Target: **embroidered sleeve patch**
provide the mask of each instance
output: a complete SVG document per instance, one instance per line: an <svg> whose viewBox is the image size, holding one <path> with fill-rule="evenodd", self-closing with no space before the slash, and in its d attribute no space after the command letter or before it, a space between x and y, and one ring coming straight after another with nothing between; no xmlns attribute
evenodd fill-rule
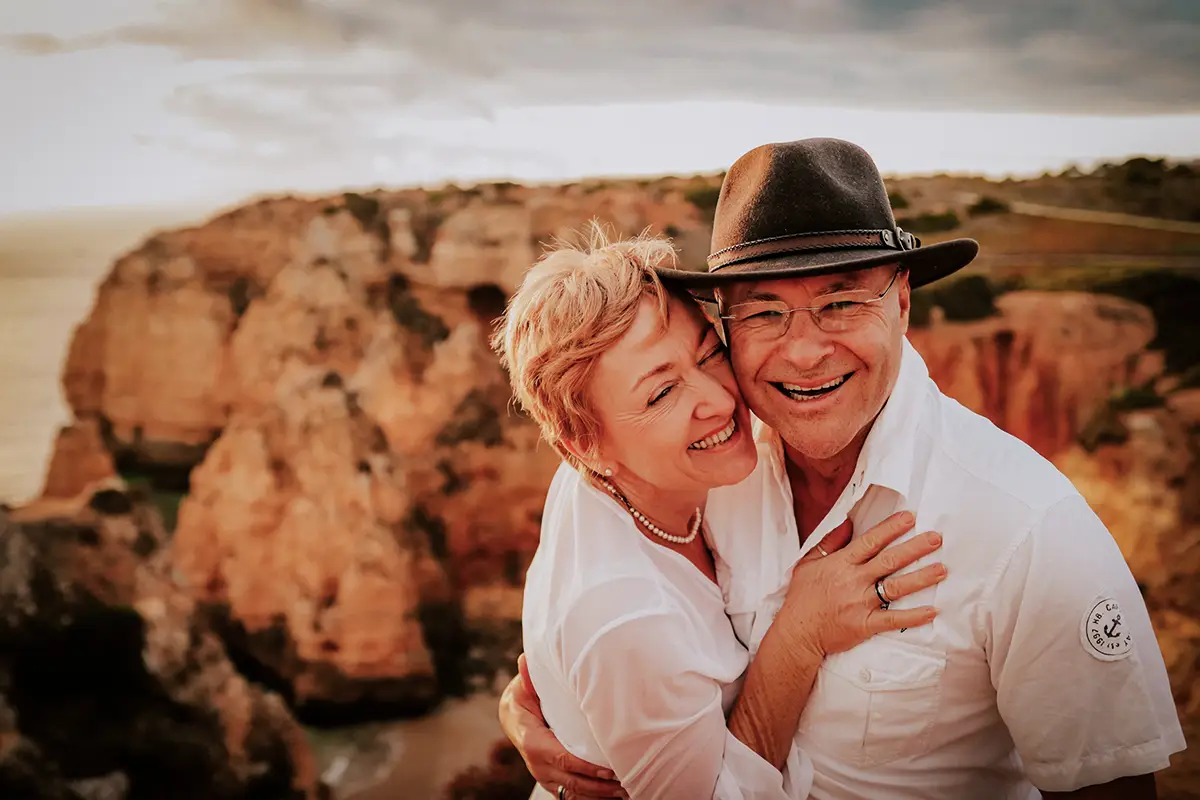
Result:
<svg viewBox="0 0 1200 800"><path fill-rule="evenodd" d="M1083 647L1093 657L1102 661L1114 661L1123 659L1129 656L1133 647L1130 629L1125 623L1120 607L1115 599L1105 598L1096 603L1084 616L1081 621L1080 632Z"/></svg>

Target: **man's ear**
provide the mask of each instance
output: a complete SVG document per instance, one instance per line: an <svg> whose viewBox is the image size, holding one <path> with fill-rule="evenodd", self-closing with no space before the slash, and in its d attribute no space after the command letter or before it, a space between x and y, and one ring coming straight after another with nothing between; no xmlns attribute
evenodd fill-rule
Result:
<svg viewBox="0 0 1200 800"><path fill-rule="evenodd" d="M897 294L903 335L908 332L911 308L911 295L912 291L909 280L909 273L907 269L902 269L900 274L897 278Z"/></svg>

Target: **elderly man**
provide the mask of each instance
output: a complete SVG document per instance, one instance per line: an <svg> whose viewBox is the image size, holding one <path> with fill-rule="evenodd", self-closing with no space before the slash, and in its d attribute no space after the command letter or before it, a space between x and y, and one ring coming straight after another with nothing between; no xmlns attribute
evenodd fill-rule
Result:
<svg viewBox="0 0 1200 800"><path fill-rule="evenodd" d="M883 634L825 660L806 708L763 707L759 719L764 743L783 720L800 718L795 741L814 767L813 798L1153 798L1155 773L1185 746L1163 663L1140 592L1111 536L1067 478L1033 450L939 392L906 336L912 290L955 272L974 259L978 244L965 238L925 247L896 225L878 169L863 149L839 140L817 139L758 147L730 168L718 202L708 273L662 270L662 277L707 297L729 350L739 387L758 420L768 464L745 482L711 496L709 512L716 552L734 554L726 607L752 653L782 603L792 566L846 518L860 532L900 509L915 512L918 530L939 530L947 579L893 606L937 605L941 614L930 626ZM520 676L501 699L501 721L532 769L597 797L615 794L601 773L562 751L536 714L536 698ZM722 535L760 538L758 548L722 547Z"/></svg>

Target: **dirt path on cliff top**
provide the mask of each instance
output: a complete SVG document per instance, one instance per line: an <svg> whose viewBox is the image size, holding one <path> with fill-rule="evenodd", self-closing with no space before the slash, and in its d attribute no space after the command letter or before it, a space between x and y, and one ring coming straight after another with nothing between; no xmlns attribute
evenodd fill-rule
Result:
<svg viewBox="0 0 1200 800"><path fill-rule="evenodd" d="M1040 204L1017 200L1013 200L1007 204L1010 212L1023 215L1079 222L1120 226L1196 235L1200 236L1200 222L1193 222L1154 217L1148 217L1124 213ZM973 203L980 199L980 194L976 192L956 192L958 202Z"/></svg>
<svg viewBox="0 0 1200 800"><path fill-rule="evenodd" d="M1027 215L1099 224L1105 224L1181 233L1200 235L1200 223L1132 215L1123 213L1096 211L1043 205L1014 200L1010 205L1011 212Z"/></svg>

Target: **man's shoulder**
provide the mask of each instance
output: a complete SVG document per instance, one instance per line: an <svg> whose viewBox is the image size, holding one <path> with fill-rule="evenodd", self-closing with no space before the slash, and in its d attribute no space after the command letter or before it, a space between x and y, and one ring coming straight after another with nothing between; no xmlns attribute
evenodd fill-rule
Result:
<svg viewBox="0 0 1200 800"><path fill-rule="evenodd" d="M955 557L986 571L1008 559L1024 541L1047 534L1044 522L1052 510L1067 501L1087 507L1073 483L1050 461L1025 442L940 392L931 413L923 415L914 444L919 468L914 476L914 498L916 506L935 512L928 517L944 535L961 543L964 547L953 546Z"/></svg>
<svg viewBox="0 0 1200 800"><path fill-rule="evenodd" d="M1025 508L1031 513L1040 513L1077 492L1070 479L1049 460L1026 442L1001 428L988 418L968 408L937 390L930 414L924 416L917 447L927 453L929 469L942 472L941 477L970 492L961 496L970 508L977 500L989 500Z"/></svg>

